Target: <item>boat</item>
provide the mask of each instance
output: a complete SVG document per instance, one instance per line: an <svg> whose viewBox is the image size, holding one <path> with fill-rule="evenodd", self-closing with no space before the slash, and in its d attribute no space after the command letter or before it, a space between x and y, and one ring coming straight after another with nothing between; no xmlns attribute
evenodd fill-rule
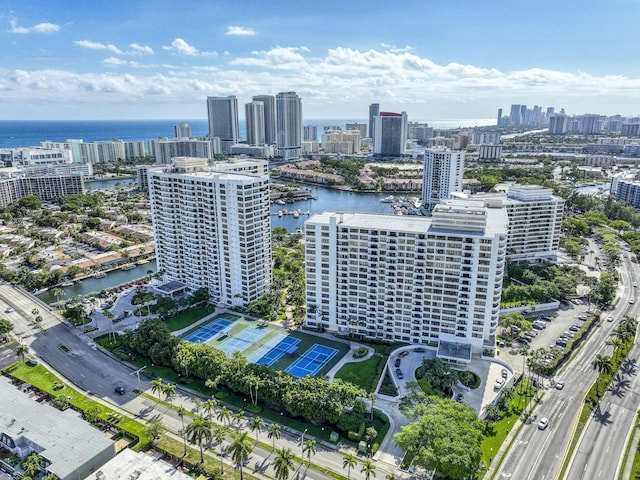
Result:
<svg viewBox="0 0 640 480"><path fill-rule="evenodd" d="M274 202L279 205L284 205L286 204L284 200L279 199Z"/></svg>
<svg viewBox="0 0 640 480"><path fill-rule="evenodd" d="M394 203L392 202L396 201L396 197L393 195L386 197L380 200L380 202L385 203Z"/></svg>
<svg viewBox="0 0 640 480"><path fill-rule="evenodd" d="M60 285L60 286L65 287L70 287L74 285L74 282L72 281L67 281L69 282L65 282Z"/></svg>
<svg viewBox="0 0 640 480"><path fill-rule="evenodd" d="M300 214L300 212L298 211L294 211L292 214L294 218L299 218Z"/></svg>
<svg viewBox="0 0 640 480"><path fill-rule="evenodd" d="M149 260L143 259L144 260L140 260L135 263L138 265L143 265L149 263Z"/></svg>
<svg viewBox="0 0 640 480"><path fill-rule="evenodd" d="M107 276L107 273L103 272L99 272L94 275L94 278L103 278Z"/></svg>
<svg viewBox="0 0 640 480"><path fill-rule="evenodd" d="M130 270L134 268L135 268L135 264L127 264L123 266L122 265L121 270Z"/></svg>
<svg viewBox="0 0 640 480"><path fill-rule="evenodd" d="M283 216L283 213L281 209L279 212L278 210L278 216L281 217Z"/></svg>

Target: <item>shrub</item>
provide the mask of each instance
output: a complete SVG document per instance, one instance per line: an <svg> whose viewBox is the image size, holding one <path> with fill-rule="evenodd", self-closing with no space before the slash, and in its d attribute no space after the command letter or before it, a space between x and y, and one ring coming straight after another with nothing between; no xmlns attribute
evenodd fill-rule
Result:
<svg viewBox="0 0 640 480"><path fill-rule="evenodd" d="M368 352L366 348L362 347L360 348L359 348L353 353L353 357L356 358L361 358L367 355Z"/></svg>

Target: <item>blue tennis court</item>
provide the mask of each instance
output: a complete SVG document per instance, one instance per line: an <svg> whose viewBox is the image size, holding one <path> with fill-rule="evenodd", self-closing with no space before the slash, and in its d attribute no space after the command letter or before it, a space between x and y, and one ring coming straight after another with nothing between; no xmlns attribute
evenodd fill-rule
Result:
<svg viewBox="0 0 640 480"><path fill-rule="evenodd" d="M280 359L286 353L293 353L298 349L297 345L300 341L300 339L279 334L260 347L248 357L249 362L270 366Z"/></svg>
<svg viewBox="0 0 640 480"><path fill-rule="evenodd" d="M217 347L219 349L229 354L231 354L236 351L243 351L251 346L268 333L267 329L256 327L251 328L246 328L228 340Z"/></svg>
<svg viewBox="0 0 640 480"><path fill-rule="evenodd" d="M305 353L286 369L286 372L296 377L301 378L308 375L314 375L332 359L338 352L339 350L318 344L315 344L305 352Z"/></svg>
<svg viewBox="0 0 640 480"><path fill-rule="evenodd" d="M229 320L219 319L205 325L197 330L182 338L184 340L195 343L204 343L219 333L229 330L233 322Z"/></svg>

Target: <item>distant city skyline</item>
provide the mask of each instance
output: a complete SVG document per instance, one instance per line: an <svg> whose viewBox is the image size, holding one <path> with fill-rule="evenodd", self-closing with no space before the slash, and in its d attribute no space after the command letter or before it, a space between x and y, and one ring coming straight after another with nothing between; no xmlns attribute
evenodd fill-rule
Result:
<svg viewBox="0 0 640 480"><path fill-rule="evenodd" d="M253 96L295 90L302 100L305 118L366 119L370 103L379 103L381 111L406 111L410 121L495 117L497 109L511 104L552 105L573 114L640 115L640 66L635 59L635 20L640 16L640 3L630 0L603 2L569 0L560 3L549 0L511 4L494 0L437 3L407 0L399 4L377 1L344 3L335 8L282 0L234 2L223 0L215 3L186 1L179 5L148 0L100 2L67 1L64 10L53 2L6 0L0 8L0 120L207 118L206 96L236 96L240 105L250 102ZM568 47L572 39L582 38L579 48ZM587 42L588 32L597 33Z"/></svg>

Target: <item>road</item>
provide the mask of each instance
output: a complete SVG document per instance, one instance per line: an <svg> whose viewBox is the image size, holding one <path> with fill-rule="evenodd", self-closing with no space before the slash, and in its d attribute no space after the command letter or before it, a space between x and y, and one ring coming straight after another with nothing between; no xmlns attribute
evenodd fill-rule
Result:
<svg viewBox="0 0 640 480"><path fill-rule="evenodd" d="M7 284L1 284L0 289L0 312L11 306L15 311L2 314L14 323L14 332L37 356L78 387L99 399L107 402L144 421L160 419L170 432L179 432L182 427L182 421L174 410L131 392L139 387L138 380L142 390L151 393L151 383L142 376L139 381L131 369L100 352L90 338L75 328L60 323L44 304L36 304L31 296ZM316 444L317 453L312 457L312 461L334 471L343 473L343 452ZM275 477L270 465L272 451L256 447L253 452L248 466ZM298 456L302 456L300 432L288 432L283 427L283 435L276 443L276 447L288 447ZM380 461L375 461L377 478L383 478L393 472L397 478L409 478L408 474L399 470L393 465ZM314 480L324 480L332 477L296 464L298 468L293 478L308 478ZM189 395L179 392L172 400L173 405L183 405L190 411L196 411L196 406ZM33 325L31 321L35 316L32 311L36 305L42 318L41 329ZM359 465L351 471L351 478L358 480L365 479ZM128 393L122 395L115 393L115 385L123 385ZM269 442L263 432L261 440ZM189 424L190 418L185 417L185 424ZM246 421L241 428L248 429ZM255 439L255 434L251 431L251 437Z"/></svg>
<svg viewBox="0 0 640 480"><path fill-rule="evenodd" d="M617 478L617 474L626 446L628 436L633 428L635 415L640 405L640 382L637 373L637 360L640 355L640 344L635 343L628 353L626 361L613 380L587 424L571 462L567 474L563 477L568 480L574 480L586 478L604 480ZM631 282L634 280L628 277L624 280Z"/></svg>
<svg viewBox="0 0 640 480"><path fill-rule="evenodd" d="M598 354L611 354L612 348L604 343L621 318L626 315L637 317L639 303L629 304L629 300L634 295L633 280L640 278L638 266L627 259L623 259L622 270L624 288L617 308L612 312L605 313L614 316L614 322L603 321L557 378L565 383L563 390L557 390L548 386L543 390L544 396L535 411L537 421L524 425L504 459L495 478L505 478L535 480L553 479L560 470L565 450L571 438L572 430L583 403L583 399L597 375L591 364L594 357ZM537 422L544 417L549 418L549 426L544 430L538 429ZM585 475L576 478L599 478ZM614 458L615 452L606 456L610 459ZM625 427L625 431L632 426L630 422ZM620 434L623 442L625 434Z"/></svg>

